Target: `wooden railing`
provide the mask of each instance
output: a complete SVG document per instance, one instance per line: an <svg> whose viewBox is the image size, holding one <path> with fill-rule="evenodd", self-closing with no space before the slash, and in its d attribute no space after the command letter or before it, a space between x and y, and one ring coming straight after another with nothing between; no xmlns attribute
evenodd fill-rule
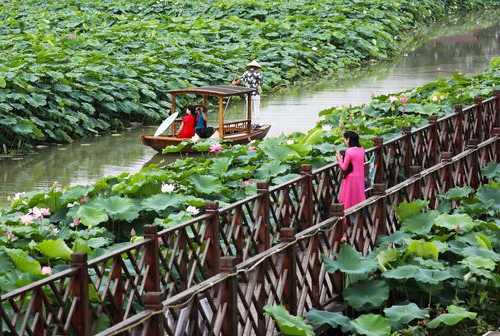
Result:
<svg viewBox="0 0 500 336"><path fill-rule="evenodd" d="M428 169L418 172L405 181L389 189L385 189L385 184L375 184L375 195L359 205L344 211L340 204L334 205L331 217L296 234L294 228L280 228L279 244L238 264L235 256L220 257L221 273L178 294L164 300L160 293L148 293L145 297L148 304L146 310L102 332L98 336L107 336L119 334L168 335L279 335L274 322L263 314L263 307L268 304L284 304L292 314L302 315L312 308L325 309L339 306L343 277L341 273L327 273L321 261L321 256L332 257L338 252L341 237L346 233L348 241L365 255L374 247L377 237L395 232L399 225L395 211L400 202L424 198L428 200L431 208L436 207L439 201L437 195L457 186L469 185L476 187L487 181L481 174L480 168L490 162L500 162L500 130L496 129L496 136L477 145L475 140L469 142L465 151L453 157L449 151L442 154L441 162ZM346 221L348 229L344 230Z"/></svg>
<svg viewBox="0 0 500 336"><path fill-rule="evenodd" d="M170 297L194 287L227 268L221 258L234 257L237 262L244 262L280 243L278 238L284 229L300 232L319 224L330 217L340 186L341 172L336 162L314 171L307 164L302 167L300 176L281 185L270 188L267 183L258 183L258 194L221 209L214 203L210 203L204 214L190 221L158 232L155 226L146 226L144 240L87 262L84 255L75 254L69 270L51 276L1 296L0 322L14 335L56 333L86 334L96 332L101 322L116 324L143 311L148 304L144 299L144 294L162 292L165 297ZM375 155L375 184L385 183L391 187L403 181L416 171L430 167L439 156L452 150L455 154L463 150L469 134L481 140L487 139L500 117L500 92L495 97L482 101L476 100L476 104L463 110L458 106L454 114L439 119L431 118L429 124L414 131L404 130L402 135L384 143L381 138L374 138L375 147L367 151L367 158ZM84 327L80 327L82 321L87 321Z"/></svg>

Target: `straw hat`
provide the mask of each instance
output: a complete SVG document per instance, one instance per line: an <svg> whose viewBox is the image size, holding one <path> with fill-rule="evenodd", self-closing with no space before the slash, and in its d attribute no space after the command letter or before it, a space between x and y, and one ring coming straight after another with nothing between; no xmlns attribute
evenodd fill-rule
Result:
<svg viewBox="0 0 500 336"><path fill-rule="evenodd" d="M246 67L253 67L262 68L260 64L255 60L254 60L246 65L248 66Z"/></svg>

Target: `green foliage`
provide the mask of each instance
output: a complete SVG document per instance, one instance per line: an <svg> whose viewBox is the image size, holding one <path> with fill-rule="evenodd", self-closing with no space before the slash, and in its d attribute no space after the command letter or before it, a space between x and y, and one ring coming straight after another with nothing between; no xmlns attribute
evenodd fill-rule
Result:
<svg viewBox="0 0 500 336"><path fill-rule="evenodd" d="M388 319L380 315L372 314L366 314L360 316L356 319L351 322L351 324L356 332L361 335L372 336L386 336L390 335L391 329L390 323Z"/></svg>
<svg viewBox="0 0 500 336"><path fill-rule="evenodd" d="M338 253L335 260L331 260L326 258L323 259L325 266L326 271L332 273L337 271L341 271L347 274L366 274L374 271L377 267L376 263L373 259L364 257L352 247L346 244L343 244Z"/></svg>
<svg viewBox="0 0 500 336"><path fill-rule="evenodd" d="M332 328L340 328L344 332L348 332L352 330L350 319L346 316L340 313L337 313L325 311L321 311L314 309L306 313L306 319L314 328L318 328L324 325L328 325Z"/></svg>
<svg viewBox="0 0 500 336"><path fill-rule="evenodd" d="M41 253L50 258L58 259L59 258L67 260L71 260L71 255L73 252L66 244L63 240L57 239L59 240L45 240L38 244L37 248Z"/></svg>
<svg viewBox="0 0 500 336"><path fill-rule="evenodd" d="M276 305L272 306L268 305L264 307L264 312L275 320L278 326L280 331L283 335L298 336L314 336L314 332L311 326L305 323L304 319L301 317L290 315L284 307L280 305Z"/></svg>
<svg viewBox="0 0 500 336"><path fill-rule="evenodd" d="M410 303L405 305L396 305L389 308L384 308L384 314L388 317L392 325L396 330L403 326L416 319L425 319L429 317L428 309L421 309L414 303Z"/></svg>
<svg viewBox="0 0 500 336"><path fill-rule="evenodd" d="M386 282L382 280L364 280L351 285L343 291L343 298L350 306L359 311L364 311L379 307L389 298L389 288Z"/></svg>
<svg viewBox="0 0 500 336"><path fill-rule="evenodd" d="M455 325L460 322L464 319L469 318L467 319L472 319L476 318L477 314L472 312L470 312L463 308L453 305L447 306L448 313L442 314L430 321L427 325L429 328L434 329L444 324L444 325L451 326Z"/></svg>

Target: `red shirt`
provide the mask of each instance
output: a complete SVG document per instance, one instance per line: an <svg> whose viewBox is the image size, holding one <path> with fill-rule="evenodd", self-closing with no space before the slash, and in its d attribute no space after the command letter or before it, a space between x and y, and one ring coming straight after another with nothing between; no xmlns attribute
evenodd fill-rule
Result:
<svg viewBox="0 0 500 336"><path fill-rule="evenodd" d="M180 138L190 138L194 136L195 132L195 118L193 115L187 114L182 119L183 124L182 128L179 133L177 137Z"/></svg>

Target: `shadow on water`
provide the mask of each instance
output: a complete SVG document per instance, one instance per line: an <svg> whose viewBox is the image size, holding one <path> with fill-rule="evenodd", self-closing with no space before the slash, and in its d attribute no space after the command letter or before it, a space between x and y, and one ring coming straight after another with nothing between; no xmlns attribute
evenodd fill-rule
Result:
<svg viewBox="0 0 500 336"><path fill-rule="evenodd" d="M447 35L430 40L414 51L390 63L368 66L360 71L350 72L335 79L322 80L291 88L263 99L262 104L262 113L265 119L272 124L270 135L307 130L315 124L319 111L333 106L362 104L368 102L371 96L409 89L440 77L447 76L454 72L473 73L484 69L492 57L500 55L500 24L480 29L471 22L463 22L447 30ZM178 156L157 156L155 151L142 145L139 140L139 136L144 133L154 133L154 128L127 129L118 136L108 136L78 141L68 145L40 149L36 154L18 158L0 157L0 205L7 205L7 195L17 192L48 189L55 181L63 185L87 184L105 176L136 171L146 164L152 163L163 165L176 159ZM229 119L241 118L243 110L242 104L233 103L228 110ZM470 30L464 32L465 27Z"/></svg>

